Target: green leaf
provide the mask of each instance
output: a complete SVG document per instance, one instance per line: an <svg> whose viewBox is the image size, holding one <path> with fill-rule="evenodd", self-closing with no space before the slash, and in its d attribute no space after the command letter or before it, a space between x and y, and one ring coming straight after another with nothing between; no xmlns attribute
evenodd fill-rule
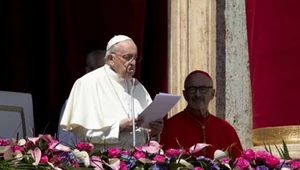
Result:
<svg viewBox="0 0 300 170"><path fill-rule="evenodd" d="M266 151L269 152L271 152L268 148L264 141L263 142L264 146Z"/></svg>
<svg viewBox="0 0 300 170"><path fill-rule="evenodd" d="M269 153L272 154L272 151L270 145L268 145L269 149Z"/></svg>
<svg viewBox="0 0 300 170"><path fill-rule="evenodd" d="M283 153L281 149L280 150L276 144L275 145L276 149L280 156L280 158L284 159L283 158Z"/></svg>
<svg viewBox="0 0 300 170"><path fill-rule="evenodd" d="M284 154L284 159L290 160L293 158L290 157L288 149L286 144L284 140L282 138L283 146L284 152L283 156Z"/></svg>

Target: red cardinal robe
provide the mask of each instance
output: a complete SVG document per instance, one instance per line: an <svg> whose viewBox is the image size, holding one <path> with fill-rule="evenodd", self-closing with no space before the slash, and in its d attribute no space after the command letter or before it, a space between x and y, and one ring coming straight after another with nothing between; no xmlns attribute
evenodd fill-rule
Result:
<svg viewBox="0 0 300 170"><path fill-rule="evenodd" d="M204 143L202 125L205 124L205 140L207 144L211 144L212 146L206 147L205 152L199 151L201 152L196 153L196 157L202 155L208 158L213 158L214 151L218 149L224 151L233 144L236 144L229 151L230 156L235 158L241 156L242 146L235 130L228 122L211 114L205 117L201 115L197 116L192 115L190 111L186 108L185 110L168 119L165 119L164 128L161 134L160 139L160 143L163 147L164 150L171 148L177 149L182 147L186 149L192 146L197 143ZM180 144L178 146L177 140Z"/></svg>

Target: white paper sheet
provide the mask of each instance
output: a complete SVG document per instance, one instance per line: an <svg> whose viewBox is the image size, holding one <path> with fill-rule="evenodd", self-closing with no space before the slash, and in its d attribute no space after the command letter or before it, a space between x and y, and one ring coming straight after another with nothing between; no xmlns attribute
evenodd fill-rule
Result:
<svg viewBox="0 0 300 170"><path fill-rule="evenodd" d="M179 95L165 93L161 93L157 94L153 101L140 115L141 117L142 115L144 119L144 123L140 127L149 128L149 123L158 119L162 119L163 117L167 115L167 114L175 105L178 101L179 101L180 97Z"/></svg>

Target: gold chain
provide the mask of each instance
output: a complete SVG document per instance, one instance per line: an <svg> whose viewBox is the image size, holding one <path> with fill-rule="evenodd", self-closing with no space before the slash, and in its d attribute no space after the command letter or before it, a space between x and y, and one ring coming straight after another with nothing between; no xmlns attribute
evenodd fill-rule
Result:
<svg viewBox="0 0 300 170"><path fill-rule="evenodd" d="M208 119L203 123L202 123L193 116L192 115L191 113L188 114L191 118L201 125L202 132L203 138L203 143L206 143L206 139L205 126L206 124L209 120L211 116L207 111L207 113ZM204 156L206 153L206 149L204 148L202 150Z"/></svg>
<svg viewBox="0 0 300 170"><path fill-rule="evenodd" d="M201 125L202 132L203 138L203 143L206 143L206 139L205 126L206 124L209 120L211 116L208 112L208 119L203 123L202 123L193 116L192 115L191 113L187 114L198 123Z"/></svg>

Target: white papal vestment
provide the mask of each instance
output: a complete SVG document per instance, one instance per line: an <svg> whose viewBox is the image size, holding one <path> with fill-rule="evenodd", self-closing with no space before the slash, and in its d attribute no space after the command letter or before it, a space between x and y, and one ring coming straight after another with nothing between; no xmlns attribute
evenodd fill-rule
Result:
<svg viewBox="0 0 300 170"><path fill-rule="evenodd" d="M89 141L100 148L115 147L122 147L123 146L128 149L132 148L133 141L132 140L132 133L127 132L119 133L119 126L120 120L131 117L132 111L132 104L133 106L135 116L139 115L152 101L150 95L141 83L134 83L134 77L127 80L118 77L118 75L107 65L103 66L83 76L76 81L73 86L70 94L68 100L60 125L62 129L72 131L81 141ZM138 128L136 131L136 145L144 144L147 137L146 131L142 128ZM132 90L132 96L130 94Z"/></svg>

